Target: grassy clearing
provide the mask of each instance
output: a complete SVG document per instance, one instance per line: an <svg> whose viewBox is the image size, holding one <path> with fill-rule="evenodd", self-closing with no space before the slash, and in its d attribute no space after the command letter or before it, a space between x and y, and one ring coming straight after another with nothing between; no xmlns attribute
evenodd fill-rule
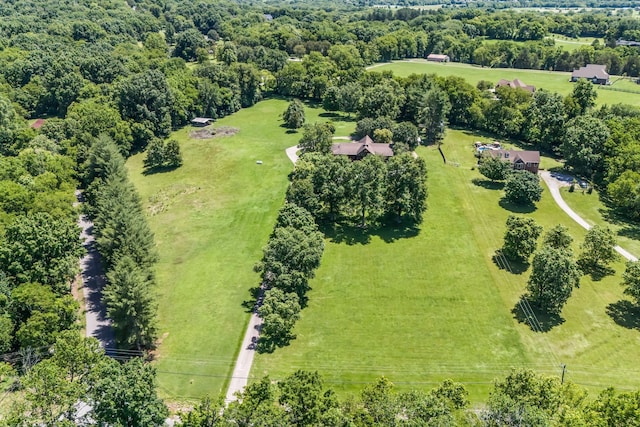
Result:
<svg viewBox="0 0 640 427"><path fill-rule="evenodd" d="M273 227L277 212L282 204L292 165L283 150L297 143L300 133L288 133L280 125L280 117L288 102L281 100L268 100L216 122L215 126L231 126L241 129L235 136L202 140L190 139L191 126L172 134L180 143L185 165L171 172L146 175L142 173L143 154L132 156L127 163L131 178L140 194L156 239L161 259L157 267L161 345L158 350L159 387L164 397L173 400L188 400L208 395L216 396L223 391L234 364L237 350L248 320L248 314L242 303L249 298L248 290L258 284L259 278L252 270ZM335 121L337 134L346 135L354 129L355 122ZM307 122L328 119L319 117L321 110L307 107ZM262 159L263 165L255 164Z"/></svg>
<svg viewBox="0 0 640 427"><path fill-rule="evenodd" d="M419 74L435 74L443 76L453 75L465 78L468 82L474 85L481 80L486 80L494 83L501 79L513 80L517 78L539 89L543 89L567 95L573 90L573 85L570 81L570 72L556 72L536 70L489 68L460 63L435 63L422 60L410 60L376 65L372 70L378 72L389 70L393 71L396 75L404 77L414 73ZM640 91L638 85L628 80L614 81L618 78L612 75L611 80L616 82L603 90L600 86L596 86L598 94L597 103L600 105L621 103L640 106L640 94L627 92L626 91ZM614 89L624 90L625 92L620 92Z"/></svg>
<svg viewBox="0 0 640 427"><path fill-rule="evenodd" d="M572 38L556 34L554 34L550 37L553 38L556 46L561 47L565 50L570 51L574 51L581 47L585 46L589 46L597 39L592 37L588 37ZM603 43L602 39L599 39L601 43Z"/></svg>
<svg viewBox="0 0 640 427"><path fill-rule="evenodd" d="M317 369L331 385L344 394L359 391L363 383L385 374L401 388L428 388L447 377L466 383L475 402L485 398L493 379L504 374L513 366L532 367L542 372L560 374L560 363L567 363L567 379L596 388L614 385L625 388L635 387L640 377L636 362L640 339L639 331L619 326L607 313L607 306L623 298L618 277L610 276L596 282L585 276L558 320L539 318L549 332L536 333L517 320L518 312L514 309L525 286L529 272L512 274L499 269L492 261L493 252L501 246L505 220L510 211L500 206L501 192L492 184L484 182L474 167L471 144L482 137L470 132L449 131L443 148L450 164L455 161L459 166L444 165L436 149L420 147L419 153L428 163L429 208L420 230L386 230L363 235L361 230L336 230L329 234L322 264L311 284L310 301L295 329L298 337L289 347L256 358L254 376L270 375L280 379L296 368ZM561 222L568 226L576 241L575 251L585 232L558 208L547 191L542 200L530 215L547 229ZM550 167L556 164L545 158L542 167ZM619 273L623 267L620 262L615 267Z"/></svg>

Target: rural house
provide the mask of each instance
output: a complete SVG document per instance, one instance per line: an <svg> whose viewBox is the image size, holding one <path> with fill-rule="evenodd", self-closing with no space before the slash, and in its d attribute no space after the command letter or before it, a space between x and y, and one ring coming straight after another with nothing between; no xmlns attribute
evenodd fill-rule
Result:
<svg viewBox="0 0 640 427"><path fill-rule="evenodd" d="M537 174L540 162L540 156L539 151L530 151L508 150L501 149L499 150L493 150L483 151L483 155L488 155L492 157L501 159L510 162L514 170L526 170L532 173Z"/></svg>
<svg viewBox="0 0 640 427"><path fill-rule="evenodd" d="M193 119L192 118L191 123L193 126L202 127L212 124L214 120L213 118L197 117Z"/></svg>
<svg viewBox="0 0 640 427"><path fill-rule="evenodd" d="M587 64L587 65L576 70L574 70L571 76L571 82L576 82L578 79L583 78L589 80L594 84L600 84L602 85L609 84L609 75L606 71L606 65L591 64Z"/></svg>
<svg viewBox="0 0 640 427"><path fill-rule="evenodd" d="M441 54L432 54L434 53L427 55L427 61L436 62L449 62L451 58L447 55Z"/></svg>
<svg viewBox="0 0 640 427"><path fill-rule="evenodd" d="M495 88L496 90L500 87L506 86L510 87L514 89L522 89L531 93L534 93L536 89L535 86L527 85L519 79L515 79L511 81L504 79L500 79Z"/></svg>
<svg viewBox="0 0 640 427"><path fill-rule="evenodd" d="M352 160L360 160L370 154L378 155L382 156L384 160L386 160L394 155L391 144L381 143L375 143L368 135L358 141L345 143L332 144L332 153L335 155L346 155Z"/></svg>

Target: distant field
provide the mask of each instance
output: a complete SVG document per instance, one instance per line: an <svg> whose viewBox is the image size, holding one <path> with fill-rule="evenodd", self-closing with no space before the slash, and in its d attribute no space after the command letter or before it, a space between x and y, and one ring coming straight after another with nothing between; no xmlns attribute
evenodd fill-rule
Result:
<svg viewBox="0 0 640 427"><path fill-rule="evenodd" d="M585 276L565 308L559 324L546 333L536 333L515 319L512 311L524 289L529 272L511 274L497 268L492 259L495 250L501 246L505 220L510 212L499 205L501 191L472 182L482 177L472 167L475 161L471 153L472 142L486 139L470 132L448 130L443 149L450 163L444 166L436 149L422 147L417 151L428 163L429 208L419 231L388 230L367 234L360 230L336 230L328 235L325 253L309 294L309 303L294 331L299 336L290 346L257 358L253 373L257 378L267 373L276 380L299 368L318 370L330 385L342 394L357 393L365 384L384 374L401 389L416 388L428 389L447 377L465 383L474 402L485 399L493 379L506 374L511 366L530 367L549 374L560 374L560 363L567 364L567 379L597 390L610 385L627 389L636 387L640 379L637 356L640 346L640 332L617 325L607 314L607 306L621 299L620 277L607 277L597 283ZM575 251L586 232L564 214L545 190L542 200L530 215L546 228L563 222L576 240ZM542 167L556 166L555 162L544 159ZM619 273L623 268L620 262L614 266Z"/></svg>
<svg viewBox="0 0 640 427"><path fill-rule="evenodd" d="M396 75L405 77L411 74L435 74L445 76L453 75L463 77L470 83L474 85L481 80L486 80L494 83L501 79L513 80L517 78L536 87L566 95L572 92L573 84L569 81L570 73L566 72L555 72L535 70L491 68L459 63L434 63L421 60L410 60L375 65L369 69L376 71L383 71L388 70L393 71ZM604 88L597 86L598 97L597 101L598 105L622 103L640 106L640 93L629 93L633 92L640 92L640 86L628 80L621 80L615 81L619 78L613 75L610 80L615 83Z"/></svg>
<svg viewBox="0 0 640 427"><path fill-rule="evenodd" d="M547 37L554 39L556 47L561 47L565 50L569 51L573 51L577 49L582 46L589 46L596 39L587 37L579 38L571 38L560 35L554 35L556 34ZM502 40L490 39L483 40L483 44L496 44ZM510 40L511 43L522 44L529 43L524 41L518 41Z"/></svg>
<svg viewBox="0 0 640 427"><path fill-rule="evenodd" d="M189 126L171 135L179 140L185 164L172 172L142 175L143 154L132 156L127 163L130 175L140 194L155 236L160 256L158 270L160 334L163 338L158 350L158 382L161 394L170 400L185 400L217 395L225 389L249 316L241 303L249 298L249 289L259 284L259 277L253 270L275 222L276 214L282 205L292 165L284 150L299 141L300 133L289 134L280 125L280 117L288 102L281 100L267 100L214 123L214 127L231 126L240 129L235 136L210 139L193 139L188 134L195 129ZM355 123L334 119L338 134L347 135L353 130ZM329 120L318 116L323 110L306 108L307 121Z"/></svg>
<svg viewBox="0 0 640 427"><path fill-rule="evenodd" d="M592 44L596 39L591 37L571 38L564 36L555 34L551 36L555 41L555 45L561 47L566 50L571 51L575 50L582 46L588 46ZM603 42L601 39L600 41L602 44Z"/></svg>

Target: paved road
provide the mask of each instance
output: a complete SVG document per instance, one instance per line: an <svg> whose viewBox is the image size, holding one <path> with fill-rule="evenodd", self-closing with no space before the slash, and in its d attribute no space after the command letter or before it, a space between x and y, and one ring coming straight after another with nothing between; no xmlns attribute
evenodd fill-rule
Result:
<svg viewBox="0 0 640 427"><path fill-rule="evenodd" d="M110 321L106 316L106 310L102 303L102 291L106 282L104 272L100 260L100 255L96 247L94 237L92 233L93 229L93 224L86 215L80 214L78 224L82 228L81 237L87 254L80 260L80 264L83 283L83 291L85 303L86 333L87 337L96 337L108 355L110 350L115 349L115 341L113 331L111 327ZM76 196L79 202L83 202L81 191L76 191Z"/></svg>
<svg viewBox="0 0 640 427"><path fill-rule="evenodd" d="M235 392L242 392L248 381L255 353L255 348L259 335L260 328L262 324L262 320L255 311L253 312L245 334L240 352L239 352L225 399L226 403L236 400Z"/></svg>
<svg viewBox="0 0 640 427"><path fill-rule="evenodd" d="M585 220L569 207L562 197L559 188L563 186L569 186L572 182L566 175L553 173L548 171L541 171L540 175L546 183L552 196L559 207L575 221L584 228L588 230L592 227ZM626 259L630 261L636 261L639 259L621 247L619 246L615 246L615 250L619 253Z"/></svg>

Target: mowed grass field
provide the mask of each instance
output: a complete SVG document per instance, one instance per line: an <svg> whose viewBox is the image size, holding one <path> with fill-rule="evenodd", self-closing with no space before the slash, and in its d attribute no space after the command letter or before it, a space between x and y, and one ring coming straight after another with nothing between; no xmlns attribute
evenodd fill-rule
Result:
<svg viewBox="0 0 640 427"><path fill-rule="evenodd" d="M474 402L485 399L494 378L504 376L511 367L529 367L545 373L560 375L562 363L567 365L567 379L597 390L611 385L626 389L636 387L640 379L637 356L640 345L640 331L618 326L607 313L607 307L623 298L619 275L624 264L614 265L618 275L606 277L596 282L586 275L557 320L540 318L547 332L533 332L528 325L519 321L516 306L525 288L529 271L512 273L499 269L491 258L501 245L505 221L511 212L500 206L501 191L483 183L481 175L472 168L475 162L471 147L474 141L484 139L472 133L448 130L443 149L451 164L445 165L433 147L420 147L417 153L428 162L429 207L419 231L401 230L371 231L368 235L360 230L337 230L328 234L322 263L310 285L309 303L294 331L298 337L290 345L271 354L257 356L252 376L270 375L274 379L283 378L296 369L318 370L329 384L342 394L357 393L365 384L384 374L401 389L430 388L443 379L450 378L465 383ZM585 232L558 208L547 191L534 211L527 213L547 229L559 223L565 224L575 239L575 252ZM541 167L550 167L556 163L545 159Z"/></svg>
<svg viewBox="0 0 640 427"><path fill-rule="evenodd" d="M598 192L594 189L591 195L583 191L576 186L576 190L573 193L568 191L568 187L561 189L561 193L564 199L570 207L591 225L598 225L609 228L615 233L619 245L630 252L636 257L640 257L640 225L626 219L618 216L600 200Z"/></svg>
<svg viewBox="0 0 640 427"><path fill-rule="evenodd" d="M444 76L454 75L466 79L470 84L476 85L481 79L495 83L501 79L513 80L517 78L530 85L534 85L538 89L542 89L567 95L573 90L574 85L569 81L571 72L558 72L535 70L490 68L460 63L435 63L424 60L411 60L380 64L369 68L373 71L380 72L390 70L396 75L405 77L411 74L434 74ZM606 87L596 86L598 96L597 105L609 105L621 103L640 106L640 92L640 86L628 80L616 80L617 76L611 76L613 84Z"/></svg>
<svg viewBox="0 0 640 427"><path fill-rule="evenodd" d="M171 400L184 400L216 395L225 390L249 316L242 303L250 298L249 289L259 284L259 278L252 268L259 259L274 224L277 212L282 206L292 164L285 154L285 148L296 144L300 137L299 133L290 134L281 126L280 116L287 106L284 100L267 100L214 123L214 127L231 126L239 129L237 135L211 139L192 139L189 134L195 128L187 127L171 135L180 142L184 166L170 172L144 175L141 167L145 153L132 156L127 163L131 178L139 192L151 226L155 234L160 260L157 266L160 332L162 339L157 356L158 381L161 394ZM338 135L348 135L355 127L355 122L335 121ZM328 119L318 117L322 110L307 107L307 122Z"/></svg>

